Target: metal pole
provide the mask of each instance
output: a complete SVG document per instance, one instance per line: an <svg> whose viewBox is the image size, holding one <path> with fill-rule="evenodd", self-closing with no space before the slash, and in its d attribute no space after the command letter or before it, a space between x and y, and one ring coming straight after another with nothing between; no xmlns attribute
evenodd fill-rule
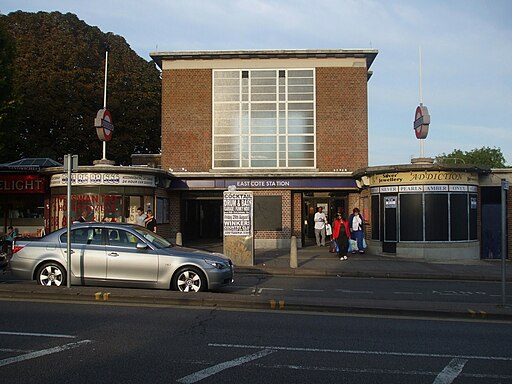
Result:
<svg viewBox="0 0 512 384"><path fill-rule="evenodd" d="M70 282L71 276L71 239L70 232L72 219L71 218L71 182L72 160L72 155L68 153L67 158L67 179L68 177L67 184L67 267L66 269L67 273L67 277L66 279L67 283L67 287L70 288L71 286Z"/></svg>
<svg viewBox="0 0 512 384"><path fill-rule="evenodd" d="M506 241L506 192L508 189L508 182L506 179L502 179L502 183L501 184L502 188L501 193L501 247L502 271L502 306L506 306L506 255L507 257Z"/></svg>
<svg viewBox="0 0 512 384"><path fill-rule="evenodd" d="M103 109L106 109L107 103L107 81L108 61L108 49L105 54L105 69L104 88L104 92ZM102 159L106 161L106 141L103 141L103 155Z"/></svg>

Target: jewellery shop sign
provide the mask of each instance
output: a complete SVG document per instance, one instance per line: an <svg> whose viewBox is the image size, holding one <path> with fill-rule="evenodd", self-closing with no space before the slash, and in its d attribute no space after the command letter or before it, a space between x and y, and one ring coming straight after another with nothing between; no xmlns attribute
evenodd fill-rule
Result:
<svg viewBox="0 0 512 384"><path fill-rule="evenodd" d="M71 184L75 186L106 185L130 186L147 187L155 187L156 184L154 176L129 174L107 173L73 173L71 176ZM52 176L50 184L50 187L66 186L68 181L67 174L57 174Z"/></svg>

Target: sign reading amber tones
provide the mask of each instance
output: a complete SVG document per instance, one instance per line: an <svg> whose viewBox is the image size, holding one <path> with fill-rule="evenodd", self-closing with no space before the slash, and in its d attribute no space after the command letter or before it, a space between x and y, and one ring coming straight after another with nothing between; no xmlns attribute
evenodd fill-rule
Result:
<svg viewBox="0 0 512 384"><path fill-rule="evenodd" d="M45 187L44 179L34 175L21 175L17 176L13 175L7 175L3 176L0 176L0 194L17 193L44 193L44 185Z"/></svg>
<svg viewBox="0 0 512 384"><path fill-rule="evenodd" d="M370 176L370 182L371 186L384 185L396 185L412 183L417 184L427 183L430 184L471 184L478 185L478 176L476 173L437 171L420 171L416 172L391 172Z"/></svg>

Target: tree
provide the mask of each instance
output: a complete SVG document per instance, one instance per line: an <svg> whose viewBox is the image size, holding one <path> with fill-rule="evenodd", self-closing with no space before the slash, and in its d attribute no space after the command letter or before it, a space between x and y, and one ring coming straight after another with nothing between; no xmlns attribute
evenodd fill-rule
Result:
<svg viewBox="0 0 512 384"><path fill-rule="evenodd" d="M111 111L115 130L112 140L107 144L107 158L123 165L130 164L132 153L158 153L160 146L160 128L161 88L160 73L153 62L147 62L136 54L123 38L114 34L101 32L98 28L89 26L75 15L56 12L29 13L18 11L3 17L5 28L16 42L14 92L20 97L20 105L13 117L10 129L19 139L13 147L17 157L50 157L60 161L66 153L79 154L80 164L89 164L102 157L102 144L97 137L93 122L97 112L103 106L105 51L109 50L108 65L107 108Z"/></svg>
<svg viewBox="0 0 512 384"><path fill-rule="evenodd" d="M502 153L500 148L481 147L483 148L478 148L468 151L455 150L449 154L443 154L436 156L436 162L439 163L446 164L461 163L479 165L494 168L504 168L506 161Z"/></svg>
<svg viewBox="0 0 512 384"><path fill-rule="evenodd" d="M10 160L14 154L11 143L16 138L9 133L10 120L16 111L16 100L13 93L14 61L15 59L15 45L14 41L4 28L3 18L5 17L0 15L0 163Z"/></svg>

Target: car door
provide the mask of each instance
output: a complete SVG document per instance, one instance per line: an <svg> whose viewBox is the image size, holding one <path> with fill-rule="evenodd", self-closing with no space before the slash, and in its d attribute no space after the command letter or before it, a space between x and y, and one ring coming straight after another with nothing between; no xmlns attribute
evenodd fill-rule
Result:
<svg viewBox="0 0 512 384"><path fill-rule="evenodd" d="M137 249L137 243L146 243L134 234L122 228L107 228L107 243L106 247L107 257L107 279L116 281L131 282L135 284L151 285L156 283L158 276L158 268L159 264L157 251L153 250L149 247L145 249Z"/></svg>
<svg viewBox="0 0 512 384"><path fill-rule="evenodd" d="M82 280L82 284L88 279L104 280L106 277L106 271L107 265L105 244L103 232L104 228L86 227L82 227L71 230L71 272L73 276ZM66 248L67 240L67 235L65 232L61 237L61 242Z"/></svg>

